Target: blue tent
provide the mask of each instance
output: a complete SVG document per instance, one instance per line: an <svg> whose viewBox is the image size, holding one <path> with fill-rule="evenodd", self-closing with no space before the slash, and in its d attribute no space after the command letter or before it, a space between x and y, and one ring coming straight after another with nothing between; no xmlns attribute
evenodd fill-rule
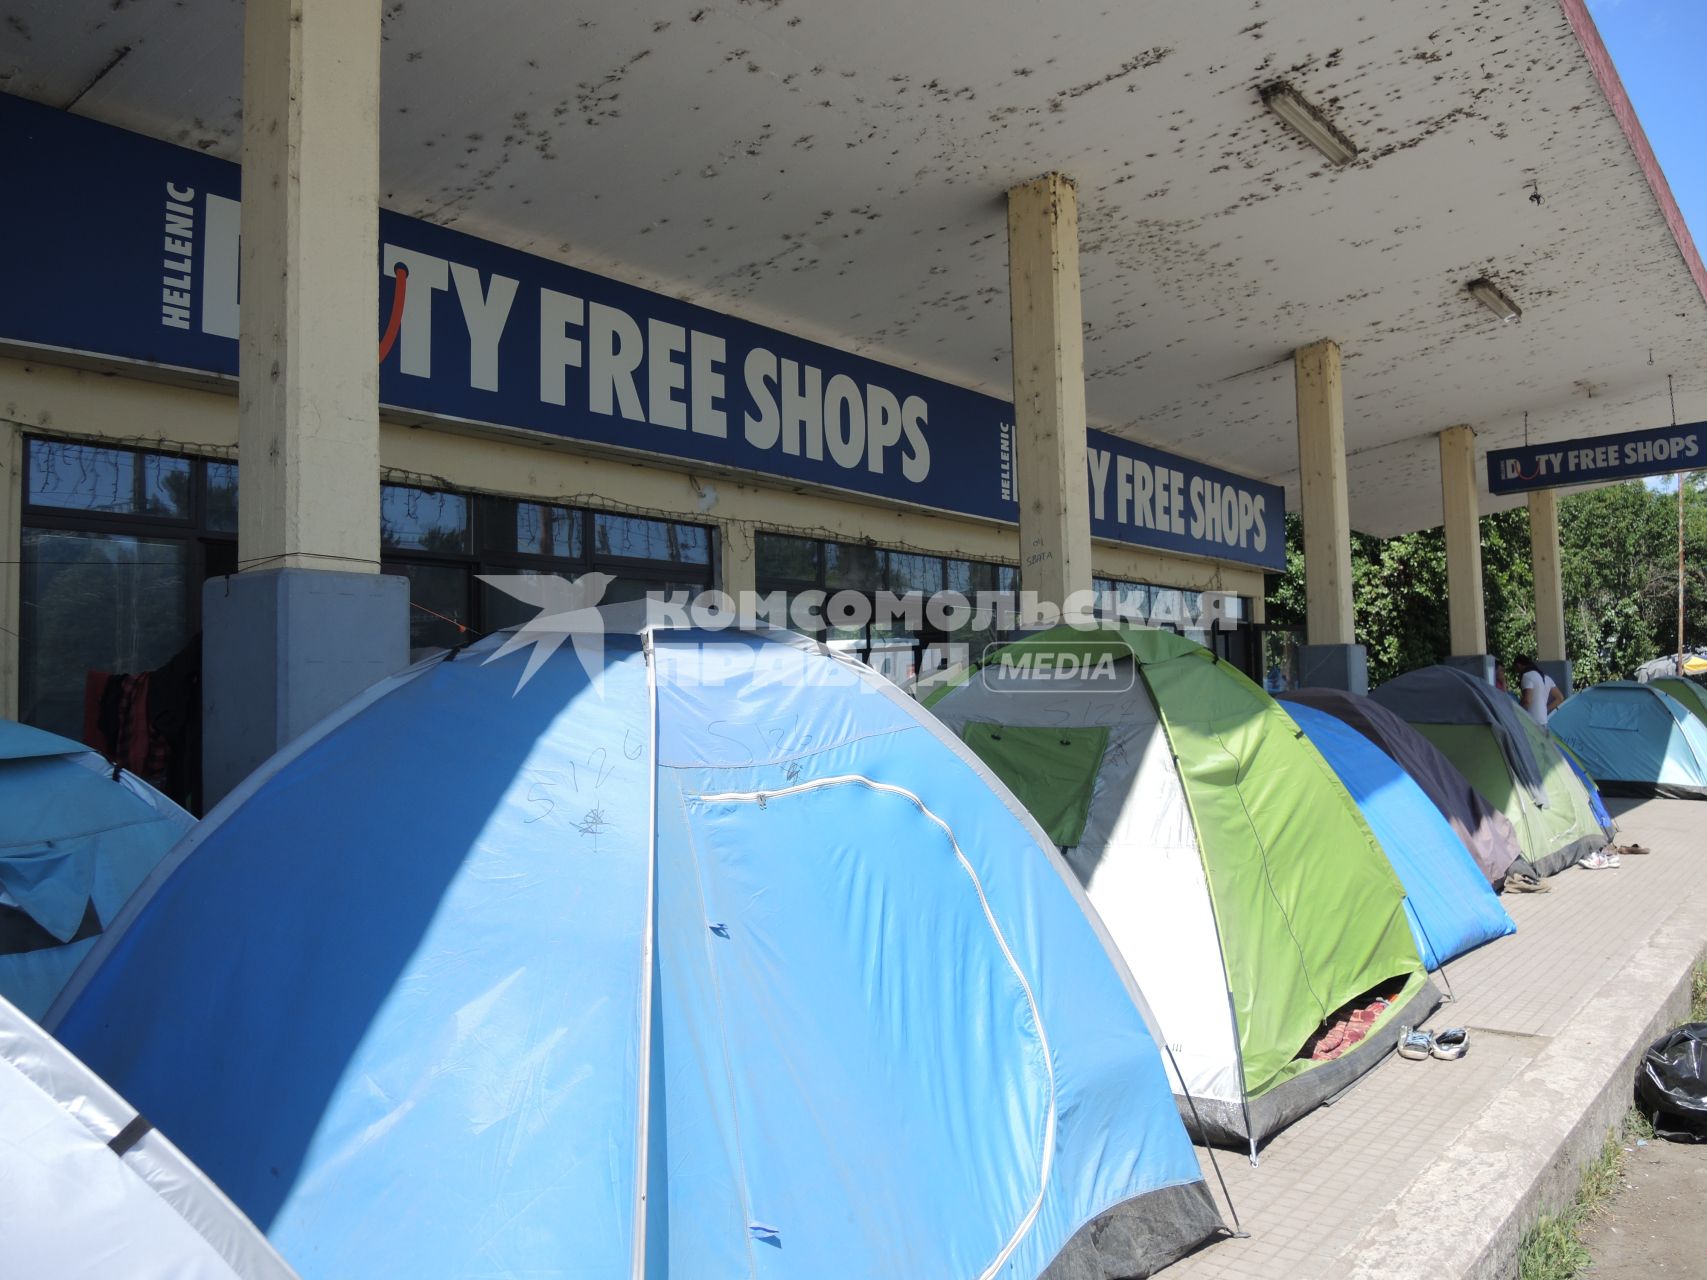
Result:
<svg viewBox="0 0 1707 1280"><path fill-rule="evenodd" d="M132 774L118 771L88 747L61 736L12 721L0 721L0 995L34 1019L44 1014L99 935L162 857L195 822L189 814Z"/></svg>
<svg viewBox="0 0 1707 1280"><path fill-rule="evenodd" d="M1071 875L1036 825L946 730L871 670L784 632L607 634L596 680L568 647L531 669L510 635L388 680L263 766L178 848L48 1022L65 1043L165 1130L264 1231L305 1280L349 1276L1036 1277L1058 1257L1075 1278L1149 1274L1220 1228L1173 1100L1145 1007Z"/></svg>
<svg viewBox="0 0 1707 1280"><path fill-rule="evenodd" d="M1570 697L1550 718L1549 727L1580 761L1604 794L1615 796L1655 796L1707 798L1707 727L1681 703L1655 685L1626 681L1597 684Z"/></svg>
<svg viewBox="0 0 1707 1280"><path fill-rule="evenodd" d="M1552 739L1559 748L1559 752L1587 794L1595 820L1609 830L1615 828L1614 820L1605 805L1599 786L1567 743L1550 729Z"/></svg>
<svg viewBox="0 0 1707 1280"><path fill-rule="evenodd" d="M1422 789L1394 760L1350 725L1312 706L1287 701L1282 704L1345 785L1382 846L1407 893L1406 906L1417 948L1430 970L1493 939L1515 932L1516 927L1469 851Z"/></svg>

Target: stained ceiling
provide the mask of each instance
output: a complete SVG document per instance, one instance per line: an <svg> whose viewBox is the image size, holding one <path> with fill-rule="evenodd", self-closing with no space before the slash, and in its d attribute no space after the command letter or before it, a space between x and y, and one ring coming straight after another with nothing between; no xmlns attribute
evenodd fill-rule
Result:
<svg viewBox="0 0 1707 1280"><path fill-rule="evenodd" d="M1671 373L1681 421L1707 417L1707 305L1558 0L1207 0L1161 5L1072 0L632 0L620 5L558 0L394 0L384 9L382 199L387 206L998 394L1009 392L1004 190L1051 168L1080 183L1088 395L1092 423L1247 473L1295 483L1296 449L1290 351L1323 336L1343 344L1354 525L1380 535L1439 523L1437 430L1468 422L1484 447L1539 441L1666 424ZM0 89L236 159L240 132L241 0L0 0ZM1260 106L1258 87L1283 76L1327 112L1362 154L1335 170ZM1524 308L1521 323L1501 326L1462 286L1487 274Z"/></svg>

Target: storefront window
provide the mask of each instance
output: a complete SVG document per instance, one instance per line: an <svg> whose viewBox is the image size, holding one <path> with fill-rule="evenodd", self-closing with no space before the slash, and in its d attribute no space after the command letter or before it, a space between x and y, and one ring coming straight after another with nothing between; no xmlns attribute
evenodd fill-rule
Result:
<svg viewBox="0 0 1707 1280"><path fill-rule="evenodd" d="M20 658L21 715L25 721L81 740L101 709L90 702L102 674L154 677L151 689L164 688L160 669L198 668L193 646L201 629L201 586L208 577L235 571L239 467L231 461L33 438L25 442ZM689 600L712 586L713 542L708 527L552 504L387 484L380 493L383 570L409 580L412 648L451 647L534 616L534 607L479 584L478 575L556 573L571 578L595 569L614 576L603 598L614 603L654 591L682 593ZM191 780L171 792L194 807L199 763L190 747L173 768ZM200 713L193 691L178 721L190 725Z"/></svg>
<svg viewBox="0 0 1707 1280"><path fill-rule="evenodd" d="M710 533L705 527L631 516L597 513L594 517L594 549L597 556L628 560L644 560L675 564L710 565Z"/></svg>
<svg viewBox="0 0 1707 1280"><path fill-rule="evenodd" d="M469 506L467 498L459 494L391 485L382 487L381 510L381 544L388 550L419 551L442 553L466 553L469 549Z"/></svg>
<svg viewBox="0 0 1707 1280"><path fill-rule="evenodd" d="M838 542L827 542L823 544L824 586L831 591L847 590L865 592L873 592L883 587L883 558L887 553L872 545Z"/></svg>
<svg viewBox="0 0 1707 1280"><path fill-rule="evenodd" d="M483 582L478 585L477 594L480 606L480 615L483 627L489 630L498 630L523 624L536 616L538 610L526 602ZM505 575L530 578L546 576L546 571L515 567L506 567L502 571Z"/></svg>
<svg viewBox="0 0 1707 1280"><path fill-rule="evenodd" d="M887 572L886 589L896 594L919 592L930 595L944 591L946 584L946 572L943 559L939 557L891 552L887 554Z"/></svg>
<svg viewBox="0 0 1707 1280"><path fill-rule="evenodd" d="M816 584L821 581L820 566L820 551L823 544L813 539L766 533L757 534L755 549L756 576L760 582Z"/></svg>
<svg viewBox="0 0 1707 1280"><path fill-rule="evenodd" d="M480 499L482 549L491 554L510 553L579 560L583 553L583 514L568 507L498 498Z"/></svg>
<svg viewBox="0 0 1707 1280"><path fill-rule="evenodd" d="M867 620L856 626L840 626L830 617L810 633L834 647L856 655L898 683L909 684L937 670L976 659L998 635L994 616L983 629L975 628L976 610L948 631L936 626L927 612L924 616L885 617L878 593L927 601L946 590L959 593L975 606L981 594L1017 591L1018 571L1012 566L884 549L867 544L815 540L780 534L759 533L755 545L757 589L762 596L779 592L789 604L810 593L825 597L848 591L864 597ZM797 626L791 611L786 625Z"/></svg>
<svg viewBox="0 0 1707 1280"><path fill-rule="evenodd" d="M1205 616L1205 592L1103 578L1094 578L1093 583L1098 618L1170 629L1211 650L1220 658L1257 680L1262 674L1255 668L1260 658L1249 619L1248 601L1241 597L1223 597L1219 619Z"/></svg>
<svg viewBox="0 0 1707 1280"><path fill-rule="evenodd" d="M144 453L141 474L142 484L141 503L144 514L183 521L189 518L191 509L192 464L189 458Z"/></svg>
<svg viewBox="0 0 1707 1280"><path fill-rule="evenodd" d="M152 452L30 437L25 443L20 589L20 718L30 723L119 755L178 801L195 808L199 791L199 765L194 744L200 702L194 687L202 584L207 577L235 569L235 464Z"/></svg>
<svg viewBox="0 0 1707 1280"><path fill-rule="evenodd" d="M183 520L189 518L192 495L191 459L165 455L50 441L31 441L27 469L26 503L38 507Z"/></svg>
<svg viewBox="0 0 1707 1280"><path fill-rule="evenodd" d="M117 534L24 527L22 539L22 629L20 697L21 720L80 741L84 735L86 684L91 673L129 673L153 671L175 655L193 635L190 548L184 540L153 539Z"/></svg>
<svg viewBox="0 0 1707 1280"><path fill-rule="evenodd" d="M387 563L384 572L405 576L409 580L410 603L410 641L412 649L449 648L463 644L473 637L468 571L463 566L414 563Z"/></svg>
<svg viewBox="0 0 1707 1280"><path fill-rule="evenodd" d="M682 592L689 601L711 586L711 531L704 526L506 498L388 485L382 488L382 530L385 547L384 571L409 578L411 586L411 647L419 651L465 644L483 634L527 621L538 611L531 605L478 580L480 575L527 576L549 573L572 579L594 569L612 575L600 603L613 603L642 598L652 592Z"/></svg>
<svg viewBox="0 0 1707 1280"><path fill-rule="evenodd" d="M238 526L238 469L236 463L210 462L206 465L206 521L208 530L235 534Z"/></svg>

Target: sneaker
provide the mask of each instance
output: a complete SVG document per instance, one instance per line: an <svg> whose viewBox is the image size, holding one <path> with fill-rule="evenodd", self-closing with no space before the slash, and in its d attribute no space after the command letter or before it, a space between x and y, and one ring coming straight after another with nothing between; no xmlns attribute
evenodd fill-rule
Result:
<svg viewBox="0 0 1707 1280"><path fill-rule="evenodd" d="M1579 865L1586 869L1615 869L1620 865L1617 855L1608 853L1603 850L1598 850L1580 859Z"/></svg>
<svg viewBox="0 0 1707 1280"><path fill-rule="evenodd" d="M1429 1057L1434 1047L1434 1036L1426 1030L1404 1027L1401 1032L1397 1047L1397 1051L1401 1057L1414 1060L1421 1060Z"/></svg>
<svg viewBox="0 0 1707 1280"><path fill-rule="evenodd" d="M1456 1060L1462 1058L1467 1051L1468 1033L1466 1027L1445 1028L1433 1037L1434 1042L1431 1049L1432 1057L1443 1060Z"/></svg>

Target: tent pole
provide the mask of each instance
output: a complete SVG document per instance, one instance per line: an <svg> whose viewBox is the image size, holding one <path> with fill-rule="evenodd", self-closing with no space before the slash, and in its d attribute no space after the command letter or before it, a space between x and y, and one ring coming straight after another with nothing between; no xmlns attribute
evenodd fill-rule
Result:
<svg viewBox="0 0 1707 1280"><path fill-rule="evenodd" d="M1684 677L1685 621L1685 535L1684 500L1686 473L1681 470L1678 474L1677 504L1678 560L1677 593L1677 676Z"/></svg>
<svg viewBox="0 0 1707 1280"><path fill-rule="evenodd" d="M649 1160L653 1001L653 978L655 942L657 854L657 754L658 722L656 656L651 630L643 634L642 645L647 677L649 723L647 855L648 861L645 926L643 932L639 1039L635 1166L634 1236L631 1263L631 1280L645 1280L647 1262L646 1249L649 1178Z"/></svg>
<svg viewBox="0 0 1707 1280"><path fill-rule="evenodd" d="M1233 1221L1233 1239L1249 1239L1249 1233L1244 1231L1218 1163L1213 1145L1210 1141L1194 1099L1185 1083L1176 1058L1170 1045L1164 1038L1161 1042L1193 1117L1216 1176ZM1247 1109L1247 1130L1249 1126Z"/></svg>

